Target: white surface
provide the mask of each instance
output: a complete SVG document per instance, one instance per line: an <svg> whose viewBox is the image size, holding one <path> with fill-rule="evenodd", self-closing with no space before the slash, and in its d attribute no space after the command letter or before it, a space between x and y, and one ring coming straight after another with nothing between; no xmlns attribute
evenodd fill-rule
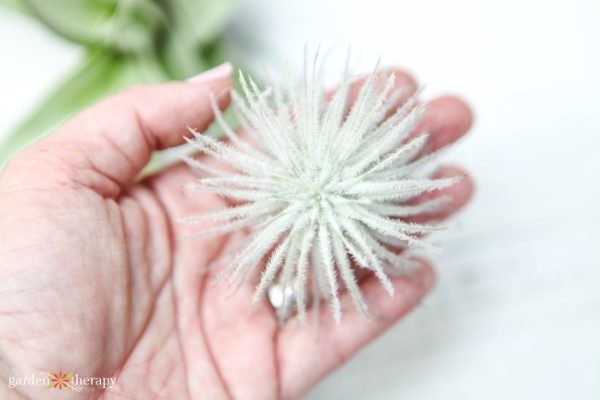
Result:
<svg viewBox="0 0 600 400"><path fill-rule="evenodd" d="M0 9L0 139L4 138L8 131L28 115L47 92L55 87L77 64L82 53L79 48L63 41L35 21L19 14Z"/></svg>
<svg viewBox="0 0 600 400"><path fill-rule="evenodd" d="M287 59L296 60L305 43L351 45L363 65L371 65L380 54L386 64L400 64L428 83L427 96L449 92L461 93L475 108L477 120L472 133L445 157L469 168L477 182L477 194L470 206L449 224L451 228L435 239L445 248L445 254L436 258L439 274L438 288L421 308L315 389L308 399L494 399L596 400L600 398L600 189L600 4L597 0L564 2L535 0L492 2L465 0L385 1L309 0L290 2L274 0L248 0L237 20L228 40L248 64L258 67ZM32 24L0 13L0 131L5 131L45 88L77 61L77 50L56 40Z"/></svg>

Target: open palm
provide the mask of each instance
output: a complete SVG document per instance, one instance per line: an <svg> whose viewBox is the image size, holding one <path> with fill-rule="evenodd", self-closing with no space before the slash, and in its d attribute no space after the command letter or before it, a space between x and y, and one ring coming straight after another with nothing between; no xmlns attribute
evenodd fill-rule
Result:
<svg viewBox="0 0 600 400"><path fill-rule="evenodd" d="M109 389L89 384L81 392L63 393L60 398L112 398L270 399L299 397L412 308L432 284L433 271L426 265L413 276L393 279L397 295L390 299L373 278L367 277L360 283L367 299L379 315L369 322L353 310L350 299L342 296L344 314L338 326L328 314L321 318L319 335L291 320L281 328L268 302L253 308L250 300L255 284L250 280L233 295L227 285L210 286L210 273L201 273L236 236L180 240L199 228L173 223L178 217L199 213L200 206L214 209L218 200L186 192L182 187L193 178L182 164L142 181L134 181L153 151L181 143L186 124L203 130L212 119L207 92L220 92L232 83L227 75L208 81L171 83L130 89L81 113L51 135L16 156L0 175L0 377L7 382L0 386L0 398L40 398L49 394L48 387L31 385L8 388L10 377L26 377L44 370L75 372L81 377L115 377L116 385ZM433 101L420 128L432 132L431 151L462 136L472 123L469 109L458 99L447 97ZM444 217L465 203L471 192L471 182L467 179L438 195L451 193L454 199L448 211L430 218ZM398 84L414 84L410 77L397 71ZM441 168L440 175L465 174L457 168Z"/></svg>

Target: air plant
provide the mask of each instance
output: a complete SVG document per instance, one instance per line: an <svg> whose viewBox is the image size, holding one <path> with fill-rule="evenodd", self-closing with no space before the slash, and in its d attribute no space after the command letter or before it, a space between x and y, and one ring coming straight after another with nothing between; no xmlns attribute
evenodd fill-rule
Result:
<svg viewBox="0 0 600 400"><path fill-rule="evenodd" d="M219 160L226 168L216 168L195 158L185 156L184 160L202 176L189 188L213 193L235 201L239 205L181 219L186 223L216 222L216 226L202 231L199 235L225 234L249 228L251 233L216 280L227 278L232 282L243 282L252 270L263 268L253 299L254 303L260 302L271 286L278 285L285 290L285 306L279 317L285 319L289 316L291 303L295 303L299 320L305 323L307 299L328 299L334 319L340 321L341 310L338 292L342 282L358 309L367 316L370 310L359 288L355 272L358 267L371 271L391 296L395 291L388 274L409 269L415 264L406 255L393 252L394 247L438 250L420 237L439 226L407 222L406 217L438 211L447 199L443 197L415 204L408 201L426 192L442 189L456 183L458 178L433 179L421 170L436 154L422 156L428 134L412 135L426 107L417 102L418 93L411 96L399 106L400 99L407 97L407 88L395 86L394 72L387 74L376 67L360 87L354 101L350 100L351 88L359 84L346 72L341 85L333 95L327 95L315 66L306 69L299 85L289 78L285 90L273 83L262 89L241 71L239 78L244 96L231 91L233 106L242 128L238 134L225 122L213 95L212 102L215 115L229 142L221 141L191 130L193 137L187 139L200 152Z"/></svg>

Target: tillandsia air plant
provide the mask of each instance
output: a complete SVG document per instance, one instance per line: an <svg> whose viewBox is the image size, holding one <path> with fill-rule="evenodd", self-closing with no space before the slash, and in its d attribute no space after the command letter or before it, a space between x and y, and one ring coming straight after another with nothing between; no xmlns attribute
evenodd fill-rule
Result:
<svg viewBox="0 0 600 400"><path fill-rule="evenodd" d="M223 34L241 0L52 0L0 0L0 5L34 18L63 39L82 47L83 52L82 63L76 70L53 90L23 122L12 131L0 146L0 166L17 150L51 130L67 118L100 99L130 85L185 79L231 58L223 39Z"/></svg>
<svg viewBox="0 0 600 400"><path fill-rule="evenodd" d="M196 158L184 156L184 160L201 175L189 188L213 193L234 201L236 205L204 214L184 217L182 223L215 223L197 235L225 234L248 228L250 233L231 256L216 280L229 279L232 283L244 281L252 271L262 270L253 298L254 303L261 301L270 288L278 284L287 294L277 311L281 320L286 320L295 310L301 323L305 323L309 298L317 308L321 298L328 301L335 321L339 321L342 313L338 294L343 284L359 311L368 316L371 311L360 290L355 272L359 269L371 271L391 296L395 291L387 274L407 272L416 265L406 254L410 247L437 250L420 236L440 227L408 222L407 217L438 211L448 199L443 197L415 204L409 201L426 192L442 189L456 183L460 177L433 179L427 167L438 152L423 156L428 134L412 135L426 107L417 101L418 93L410 96L406 87L395 87L395 74L376 69L362 82L354 100L349 99L358 82L346 72L342 83L334 94L327 95L317 67L306 68L298 85L290 77L284 90L274 83L262 89L250 78L239 72L244 97L232 90L232 102L241 126L240 134L226 124L213 96L213 107L216 118L228 139L227 143L190 130L193 136L187 139L197 150L217 160L223 169ZM404 248L399 255L393 248Z"/></svg>

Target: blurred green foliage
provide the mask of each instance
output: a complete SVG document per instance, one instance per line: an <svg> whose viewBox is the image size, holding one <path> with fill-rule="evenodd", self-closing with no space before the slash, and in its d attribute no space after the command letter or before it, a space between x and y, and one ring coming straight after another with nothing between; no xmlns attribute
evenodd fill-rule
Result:
<svg viewBox="0 0 600 400"><path fill-rule="evenodd" d="M221 37L240 0L0 0L0 4L16 11L25 13L36 19L60 36L85 48L85 55L81 66L51 92L24 121L11 132L0 148L0 164L4 163L12 153L50 131L67 118L87 106L116 91L135 84L184 79L225 61L226 57Z"/></svg>

